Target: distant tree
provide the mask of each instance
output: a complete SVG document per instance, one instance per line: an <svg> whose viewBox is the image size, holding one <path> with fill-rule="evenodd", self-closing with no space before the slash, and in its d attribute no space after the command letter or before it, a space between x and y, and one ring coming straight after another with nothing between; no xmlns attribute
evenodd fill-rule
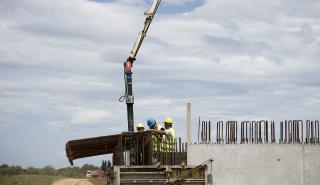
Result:
<svg viewBox="0 0 320 185"><path fill-rule="evenodd" d="M50 166L45 166L44 168L40 169L40 173L44 175L56 175L57 174L55 168L49 165Z"/></svg>
<svg viewBox="0 0 320 185"><path fill-rule="evenodd" d="M3 175L16 175L23 174L24 172L23 168L20 166L15 166L1 165L0 168L0 174Z"/></svg>
<svg viewBox="0 0 320 185"><path fill-rule="evenodd" d="M40 174L40 170L31 166L27 168L25 172L27 174Z"/></svg>
<svg viewBox="0 0 320 185"><path fill-rule="evenodd" d="M2 164L0 167L0 169L8 168L9 166L6 164Z"/></svg>
<svg viewBox="0 0 320 185"><path fill-rule="evenodd" d="M102 169L105 173L107 169L107 161L106 160L102 160L101 169L101 171Z"/></svg>
<svg viewBox="0 0 320 185"><path fill-rule="evenodd" d="M107 167L111 167L112 165L111 166L111 162L112 161L108 160L107 165Z"/></svg>

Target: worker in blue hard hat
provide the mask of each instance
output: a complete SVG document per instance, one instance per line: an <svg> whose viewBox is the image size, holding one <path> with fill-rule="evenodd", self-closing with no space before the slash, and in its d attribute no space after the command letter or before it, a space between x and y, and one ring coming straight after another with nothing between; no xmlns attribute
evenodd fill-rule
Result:
<svg viewBox="0 0 320 185"><path fill-rule="evenodd" d="M163 127L157 125L156 120L153 118L148 118L147 123L149 130L152 130L159 133L155 134L152 134L152 138L153 156L153 162L156 163L157 161L157 153L162 150L162 142L163 134L165 134L164 129Z"/></svg>
<svg viewBox="0 0 320 185"><path fill-rule="evenodd" d="M153 130L158 130L159 131L164 130L164 128L158 125L157 124L156 120L153 118L148 118L147 123L148 127Z"/></svg>

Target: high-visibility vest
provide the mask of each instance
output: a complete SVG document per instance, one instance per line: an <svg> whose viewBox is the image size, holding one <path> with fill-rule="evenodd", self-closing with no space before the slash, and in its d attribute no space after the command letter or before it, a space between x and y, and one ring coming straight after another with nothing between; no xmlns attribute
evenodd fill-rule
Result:
<svg viewBox="0 0 320 185"><path fill-rule="evenodd" d="M166 130L171 134L169 135L164 135L163 138L162 147L162 151L169 152L174 152L175 148L176 135L174 130L173 128L170 128Z"/></svg>
<svg viewBox="0 0 320 185"><path fill-rule="evenodd" d="M162 142L157 136L153 135L152 136L152 140L153 152L162 151ZM164 127L158 126L157 129L159 131Z"/></svg>

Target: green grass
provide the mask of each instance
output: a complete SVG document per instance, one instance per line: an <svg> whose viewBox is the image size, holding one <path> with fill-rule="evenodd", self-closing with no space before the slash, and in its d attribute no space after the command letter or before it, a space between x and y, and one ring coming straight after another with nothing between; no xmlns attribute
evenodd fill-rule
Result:
<svg viewBox="0 0 320 185"><path fill-rule="evenodd" d="M0 185L50 185L56 180L58 180L64 178L64 177L59 176L41 175L11 175L13 176L5 175L0 175Z"/></svg>

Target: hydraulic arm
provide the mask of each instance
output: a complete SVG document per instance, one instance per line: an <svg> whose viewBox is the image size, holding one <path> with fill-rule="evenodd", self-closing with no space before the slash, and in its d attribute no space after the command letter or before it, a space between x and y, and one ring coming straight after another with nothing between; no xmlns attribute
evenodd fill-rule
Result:
<svg viewBox="0 0 320 185"><path fill-rule="evenodd" d="M154 1L149 11L145 13L146 17L143 28L139 34L130 53L128 58L127 59L124 63L124 70L125 90L125 94L119 98L120 103L126 99L127 108L128 130L133 132L134 130L134 118L133 109L134 99L132 85L132 71L133 63L136 59L137 54L141 46L143 41L155 15L160 4L161 0L154 0Z"/></svg>

